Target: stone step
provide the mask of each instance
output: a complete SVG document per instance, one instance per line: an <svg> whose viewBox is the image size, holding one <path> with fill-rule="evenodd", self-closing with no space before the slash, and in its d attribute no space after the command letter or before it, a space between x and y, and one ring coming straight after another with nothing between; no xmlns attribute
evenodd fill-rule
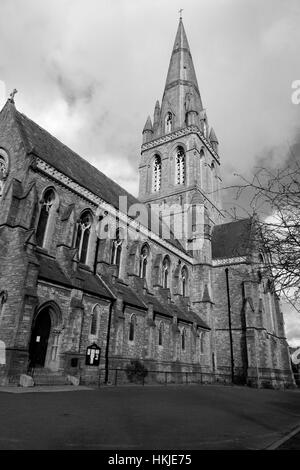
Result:
<svg viewBox="0 0 300 470"><path fill-rule="evenodd" d="M36 369L33 374L33 378L35 385L66 385L71 383L68 381L66 376L65 376L60 372L47 371L44 369L40 369L42 370Z"/></svg>
<svg viewBox="0 0 300 470"><path fill-rule="evenodd" d="M47 375L43 376L41 375L37 377L33 376L34 383L36 386L41 385L70 385L70 383L65 376L52 376L54 375L48 376Z"/></svg>

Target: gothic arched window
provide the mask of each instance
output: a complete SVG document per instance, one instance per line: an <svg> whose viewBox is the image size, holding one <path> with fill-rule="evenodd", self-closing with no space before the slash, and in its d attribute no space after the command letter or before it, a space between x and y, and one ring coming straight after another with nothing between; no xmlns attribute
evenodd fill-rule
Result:
<svg viewBox="0 0 300 470"><path fill-rule="evenodd" d="M161 346L162 346L163 342L163 324L164 323L160 322L158 330L158 345Z"/></svg>
<svg viewBox="0 0 300 470"><path fill-rule="evenodd" d="M147 274L147 268L149 253L149 248L147 244L144 244L141 250L140 263L140 277L144 279L146 278Z"/></svg>
<svg viewBox="0 0 300 470"><path fill-rule="evenodd" d="M56 198L55 192L52 188L48 188L44 193L41 203L41 208L36 233L36 239L37 245L41 247L45 246L46 236L51 220L53 214L54 206Z"/></svg>
<svg viewBox="0 0 300 470"><path fill-rule="evenodd" d="M7 177L8 173L8 166L9 162L7 153L2 149L0 149L0 198L3 194L4 182Z"/></svg>
<svg viewBox="0 0 300 470"><path fill-rule="evenodd" d="M184 327L181 332L181 349L184 351L186 347L186 331Z"/></svg>
<svg viewBox="0 0 300 470"><path fill-rule="evenodd" d="M176 155L176 184L184 184L185 182L185 154L184 150L181 146L177 148Z"/></svg>
<svg viewBox="0 0 300 470"><path fill-rule="evenodd" d="M134 314L132 314L130 319L129 328L129 341L134 341L135 331L136 318Z"/></svg>
<svg viewBox="0 0 300 470"><path fill-rule="evenodd" d="M168 256L165 256L164 260L163 261L162 278L163 276L163 286L164 288L168 288L169 286L169 282L170 264L170 260Z"/></svg>
<svg viewBox="0 0 300 470"><path fill-rule="evenodd" d="M161 160L160 156L156 155L154 160L153 167L153 191L159 191L161 187Z"/></svg>
<svg viewBox="0 0 300 470"><path fill-rule="evenodd" d="M92 335L96 335L98 330L98 325L100 317L100 313L101 313L99 305L95 305L92 312L90 330L90 334Z"/></svg>
<svg viewBox="0 0 300 470"><path fill-rule="evenodd" d="M166 134L171 132L172 130L172 114L173 113L169 112L166 114L165 121L165 132Z"/></svg>
<svg viewBox="0 0 300 470"><path fill-rule="evenodd" d="M207 123L205 119L203 121L203 133L206 138L207 136L207 129L208 131L207 127Z"/></svg>
<svg viewBox="0 0 300 470"><path fill-rule="evenodd" d="M87 210L82 213L77 225L77 231L76 242L75 246L78 250L78 255L80 263L86 263L89 245L90 236L93 219L91 212Z"/></svg>
<svg viewBox="0 0 300 470"><path fill-rule="evenodd" d="M201 331L199 334L199 350L200 354L203 354L204 352L204 331Z"/></svg>
<svg viewBox="0 0 300 470"><path fill-rule="evenodd" d="M184 265L181 271L181 293L183 297L187 296L187 289L188 273L187 269Z"/></svg>
<svg viewBox="0 0 300 470"><path fill-rule="evenodd" d="M113 264L117 266L117 275L119 276L121 262L122 244L123 241L121 237L121 233L119 229L117 229L116 234L115 240L113 242L112 247L111 260L111 264Z"/></svg>

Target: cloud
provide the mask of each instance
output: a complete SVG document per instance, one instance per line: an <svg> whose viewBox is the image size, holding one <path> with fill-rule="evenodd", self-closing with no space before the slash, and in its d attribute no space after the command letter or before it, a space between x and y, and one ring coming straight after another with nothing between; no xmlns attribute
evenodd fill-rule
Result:
<svg viewBox="0 0 300 470"><path fill-rule="evenodd" d="M207 109L208 121L214 128L220 142L220 152L224 185L231 184L235 181L234 173L249 175L258 162L271 162L275 165L288 158L288 148L296 142L299 131L300 106L292 105L291 98L293 81L299 79L300 7L299 0L243 0L163 0L127 0L90 0L86 2L79 0L1 0L0 29L0 80L5 82L8 94L15 86L19 91L16 100L18 109L40 124L127 189L137 195L141 132L148 114L152 114L156 99L161 99L176 29L179 8L184 8L184 20L204 105ZM233 203L231 194L225 198L225 206ZM240 200L242 206L248 201Z"/></svg>

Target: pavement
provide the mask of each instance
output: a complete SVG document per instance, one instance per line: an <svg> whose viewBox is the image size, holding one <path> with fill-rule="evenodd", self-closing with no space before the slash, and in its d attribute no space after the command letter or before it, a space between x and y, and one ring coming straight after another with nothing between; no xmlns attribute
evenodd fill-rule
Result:
<svg viewBox="0 0 300 470"><path fill-rule="evenodd" d="M247 387L212 385L173 385L171 386L140 386L102 387L96 390L85 387L64 386L60 387L44 387L15 391L1 389L0 398L0 449L67 449L138 450L151 449L182 450L205 449L217 450L268 449L288 444L283 440L300 425L300 390L274 390L252 389ZM299 445L299 436L294 434L295 445Z"/></svg>

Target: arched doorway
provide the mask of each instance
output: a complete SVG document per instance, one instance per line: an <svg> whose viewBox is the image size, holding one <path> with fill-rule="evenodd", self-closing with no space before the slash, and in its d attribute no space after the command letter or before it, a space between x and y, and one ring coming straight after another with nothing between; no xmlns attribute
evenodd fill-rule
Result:
<svg viewBox="0 0 300 470"><path fill-rule="evenodd" d="M42 309L37 315L35 319L32 331L30 343L29 348L29 361L30 367L44 367L46 358L49 338L50 334L51 326L51 321L50 308L49 306Z"/></svg>

